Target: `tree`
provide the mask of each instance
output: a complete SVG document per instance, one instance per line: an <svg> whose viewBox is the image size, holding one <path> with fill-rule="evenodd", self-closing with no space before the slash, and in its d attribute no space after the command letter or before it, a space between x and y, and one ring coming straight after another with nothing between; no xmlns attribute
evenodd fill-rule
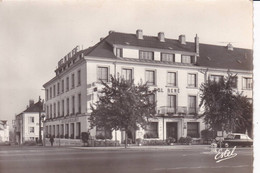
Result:
<svg viewBox="0 0 260 173"><path fill-rule="evenodd" d="M228 74L228 76L217 82L213 81L209 81L201 85L200 90L201 94L201 98L200 107L204 106L204 113L200 116L204 118L205 123L209 125L212 130L217 131L221 131L234 132L240 129L252 129L252 105L245 96L242 95L242 93L238 93L234 87L236 79L236 75Z"/></svg>
<svg viewBox="0 0 260 173"><path fill-rule="evenodd" d="M103 88L99 96L99 100L95 104L91 105L92 112L89 119L91 123L91 127L98 127L106 129L115 130L123 130L126 132L132 130L137 130L140 126L144 128L147 123L148 119L154 117L156 104L155 102L150 100L151 96L153 96L156 90L149 90L149 87L145 84L140 83L137 85L135 85L133 80L129 81L121 77L115 77L111 76L111 82L110 84L102 82ZM127 134L125 142L125 148L127 145Z"/></svg>

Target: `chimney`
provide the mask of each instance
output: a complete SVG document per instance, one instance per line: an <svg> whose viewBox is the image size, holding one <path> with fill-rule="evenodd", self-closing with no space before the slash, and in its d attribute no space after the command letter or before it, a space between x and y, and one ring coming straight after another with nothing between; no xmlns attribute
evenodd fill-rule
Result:
<svg viewBox="0 0 260 173"><path fill-rule="evenodd" d="M100 40L101 41L105 38L101 37Z"/></svg>
<svg viewBox="0 0 260 173"><path fill-rule="evenodd" d="M194 37L195 43L195 51L198 55L199 53L199 36L198 38L197 33L195 39Z"/></svg>
<svg viewBox="0 0 260 173"><path fill-rule="evenodd" d="M182 44L186 44L185 37L185 35L180 35L179 38L179 42Z"/></svg>
<svg viewBox="0 0 260 173"><path fill-rule="evenodd" d="M114 30L110 30L109 33L109 35L114 32Z"/></svg>
<svg viewBox="0 0 260 173"><path fill-rule="evenodd" d="M231 43L228 43L227 48L228 50L233 51L233 47Z"/></svg>
<svg viewBox="0 0 260 173"><path fill-rule="evenodd" d="M32 100L29 100L29 107L33 106L34 104L34 100L30 99Z"/></svg>
<svg viewBox="0 0 260 173"><path fill-rule="evenodd" d="M165 42L164 32L159 32L158 34L158 38L160 41L161 42Z"/></svg>
<svg viewBox="0 0 260 173"><path fill-rule="evenodd" d="M138 39L143 39L143 31L140 29L139 28L136 32L136 35Z"/></svg>

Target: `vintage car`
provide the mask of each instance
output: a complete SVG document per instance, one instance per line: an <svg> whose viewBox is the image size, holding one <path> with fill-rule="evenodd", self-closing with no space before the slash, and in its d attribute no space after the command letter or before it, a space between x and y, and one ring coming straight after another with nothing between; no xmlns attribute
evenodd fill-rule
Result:
<svg viewBox="0 0 260 173"><path fill-rule="evenodd" d="M225 147L227 148L233 146L250 146L250 148L253 144L253 140L249 137L247 136L249 135L238 133L230 133L232 134L228 134L226 138L223 139L225 140L222 140L218 141L218 145L221 145L221 147Z"/></svg>

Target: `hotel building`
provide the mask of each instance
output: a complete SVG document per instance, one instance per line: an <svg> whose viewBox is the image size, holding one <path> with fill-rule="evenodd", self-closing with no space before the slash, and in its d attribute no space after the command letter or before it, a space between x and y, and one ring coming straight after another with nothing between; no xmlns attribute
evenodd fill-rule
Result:
<svg viewBox="0 0 260 173"><path fill-rule="evenodd" d="M206 128L203 119L195 119L195 115L202 113L203 110L199 108L200 99L199 86L207 80L213 80L217 81L231 73L237 75L235 88L252 100L252 50L232 47L232 45L222 46L199 43L199 37L196 35L193 42L187 42L184 34L180 35L178 39L170 39L166 38L163 32L159 32L157 36L144 36L142 30L137 30L135 34L122 33L111 31L105 38L101 38L97 44L87 49L82 50L78 46L58 62L58 68L55 70L56 76L43 85L46 91L46 99L45 108L46 112L45 129L45 137L52 135L59 139L66 138L72 140L76 140L81 138L81 132L85 132L89 131L93 138L98 138L98 136L111 136L113 140L124 141L125 137L123 131L113 131L111 132L96 128L90 130L90 124L88 120L91 111L89 106L97 101L98 95L102 88L100 81L102 80L109 83L109 75L119 74L127 79L134 79L135 83L142 81L147 83L152 90L154 88L159 89L153 99L157 102L156 114L156 118L151 119L147 128L131 132L127 135L134 141L138 138L142 138L158 140L164 140L170 137L177 139L181 137L191 136L193 138L201 138L201 131Z"/></svg>

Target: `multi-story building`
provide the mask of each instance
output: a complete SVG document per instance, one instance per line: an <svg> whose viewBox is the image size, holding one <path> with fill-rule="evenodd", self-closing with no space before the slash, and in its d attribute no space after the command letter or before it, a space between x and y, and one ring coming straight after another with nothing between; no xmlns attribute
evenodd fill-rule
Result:
<svg viewBox="0 0 260 173"><path fill-rule="evenodd" d="M29 104L25 110L19 114L15 116L15 139L18 144L22 144L27 141L33 141L38 142L39 140L39 122L39 117L40 113L42 115L44 114L44 110L42 109L41 102L34 103L34 101L30 99ZM43 123L41 123L41 133L43 136L43 130L42 132L43 127Z"/></svg>
<svg viewBox="0 0 260 173"><path fill-rule="evenodd" d="M7 120L0 120L0 143L3 142L9 142L9 127L7 123Z"/></svg>
<svg viewBox="0 0 260 173"><path fill-rule="evenodd" d="M144 36L142 30L137 30L135 34L129 34L110 31L108 36L100 39L99 43L87 49L81 50L77 47L70 53L60 60L56 71L56 76L45 84L46 94L46 111L45 132L47 136L51 134L58 138L81 138L80 134L89 130L93 137L104 135L107 133L104 129L90 129L90 124L88 118L91 112L90 105L96 102L98 98L98 93L102 89L101 80L109 83L109 75L119 74L127 79L133 79L137 84L141 80L149 85L152 90L154 88L159 89L153 99L157 102L157 111L156 118L151 119L147 129L141 129L128 134L132 139L141 138L158 139L163 140L169 137L177 138L189 136L196 138L200 138L200 131L206 128L202 120L194 117L203 111L198 106L200 102L199 89L200 85L207 80L219 80L229 73L237 74L236 86L237 90L248 96L248 98L252 98L252 50L239 48L235 48L230 44L223 46L212 45L199 43L199 37L196 35L193 42L187 42L184 35L180 35L178 39L167 39L162 31L156 36ZM124 133L120 131L112 131L112 139L123 141L125 138Z"/></svg>

